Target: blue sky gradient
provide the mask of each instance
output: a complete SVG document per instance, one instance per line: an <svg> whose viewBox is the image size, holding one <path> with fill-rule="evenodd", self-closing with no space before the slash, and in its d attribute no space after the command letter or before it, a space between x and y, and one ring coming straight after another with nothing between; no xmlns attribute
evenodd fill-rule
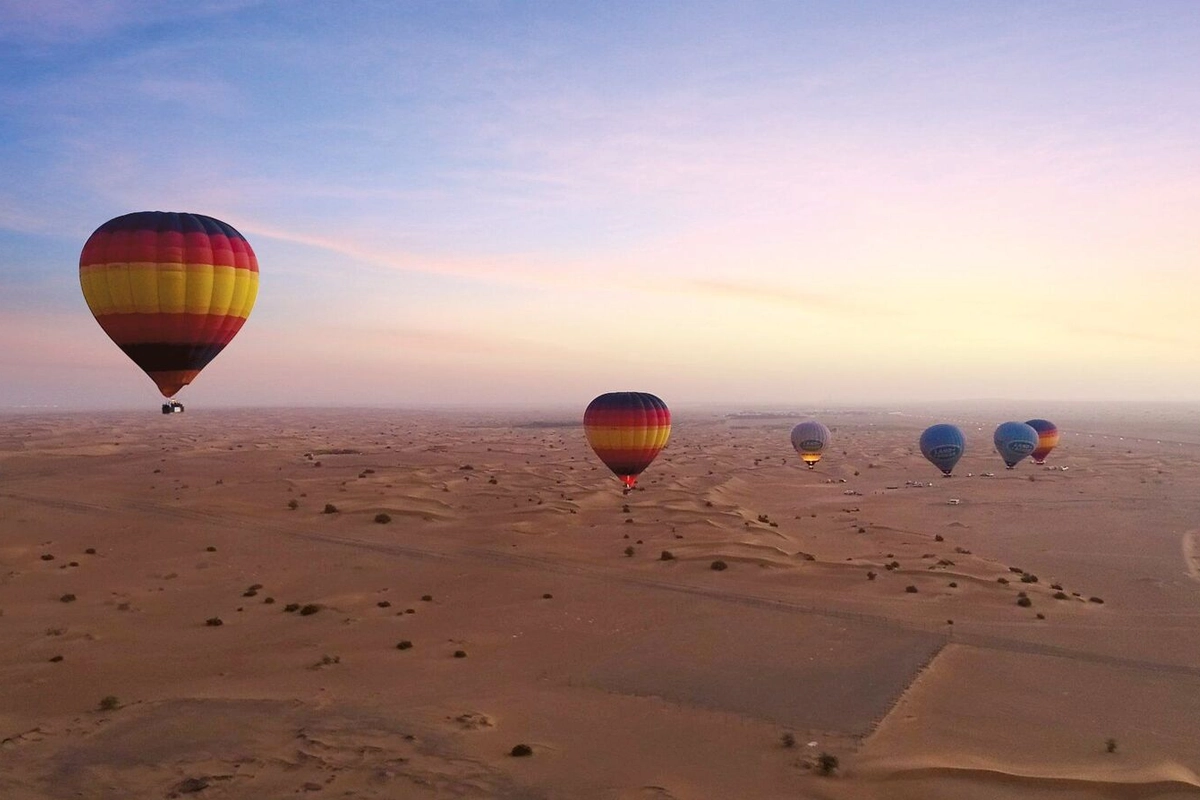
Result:
<svg viewBox="0 0 1200 800"><path fill-rule="evenodd" d="M0 2L0 405L127 406L153 402L154 387L103 335L84 305L76 278L79 249L106 219L135 210L193 211L221 218L243 232L257 251L264 280L257 308L236 341L181 396L207 405L290 404L467 405L580 402L606 390L652 390L668 401L755 403L893 402L955 397L1200 400L1200 343L1193 306L1200 286L1200 5L1190 2L817 3L221 2L169 4L139 0Z"/></svg>

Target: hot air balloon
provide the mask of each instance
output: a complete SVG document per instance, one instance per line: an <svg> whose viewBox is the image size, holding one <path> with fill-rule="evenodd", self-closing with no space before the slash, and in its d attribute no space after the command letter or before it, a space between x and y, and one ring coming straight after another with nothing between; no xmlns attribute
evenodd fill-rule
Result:
<svg viewBox="0 0 1200 800"><path fill-rule="evenodd" d="M1039 439L1038 432L1028 424L1020 422L1005 422L997 427L994 434L994 444L1009 469L1013 469L1017 463L1033 452L1038 445Z"/></svg>
<svg viewBox="0 0 1200 800"><path fill-rule="evenodd" d="M945 476L950 476L954 467L965 451L965 438L961 430L952 424L937 424L925 429L920 438L920 449L925 458L939 468Z"/></svg>
<svg viewBox="0 0 1200 800"><path fill-rule="evenodd" d="M155 382L163 396L169 399L192 380L238 333L254 305L260 277L256 258L247 240L230 225L204 215L167 212L137 212L114 218L98 228L85 243L80 258L80 279L85 301L105 333Z"/></svg>
<svg viewBox="0 0 1200 800"><path fill-rule="evenodd" d="M615 392L600 395L589 404L584 414L584 427L588 442L599 457L625 484L627 490L634 488L638 477L650 464L667 443L670 433L670 411L662 400L651 394L639 392Z"/></svg>
<svg viewBox="0 0 1200 800"><path fill-rule="evenodd" d="M1042 419L1032 419L1025 423L1038 432L1038 445L1031 454L1034 463L1041 465L1045 463L1045 457L1057 446L1059 439L1059 433L1057 428L1052 422Z"/></svg>
<svg viewBox="0 0 1200 800"><path fill-rule="evenodd" d="M821 458L823 449L828 445L830 438L830 431L824 424L811 420L800 423L794 427L791 433L791 444L811 470L816 464Z"/></svg>

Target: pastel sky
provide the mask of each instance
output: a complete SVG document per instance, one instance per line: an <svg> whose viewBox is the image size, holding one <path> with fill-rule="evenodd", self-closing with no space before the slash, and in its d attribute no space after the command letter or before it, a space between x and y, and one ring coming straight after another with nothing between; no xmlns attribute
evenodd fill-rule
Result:
<svg viewBox="0 0 1200 800"><path fill-rule="evenodd" d="M137 210L193 211L226 220L249 238L262 268L260 299L246 327L179 399L194 405L582 405L603 390L651 390L669 403L793 404L893 403L952 398L1200 400L1200 2L1128 2L664 2L336 1L0 0L0 406L140 407L157 403L155 386L110 342L92 318L78 288L78 253L91 231L110 218Z"/></svg>

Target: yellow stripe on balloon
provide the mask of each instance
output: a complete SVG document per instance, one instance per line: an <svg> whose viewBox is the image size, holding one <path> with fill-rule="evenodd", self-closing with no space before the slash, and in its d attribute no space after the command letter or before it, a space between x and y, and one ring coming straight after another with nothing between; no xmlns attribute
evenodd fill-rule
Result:
<svg viewBox="0 0 1200 800"><path fill-rule="evenodd" d="M660 448L666 445L670 432L670 425L666 426L641 427L625 426L589 426L586 430L587 439L594 449L637 449Z"/></svg>
<svg viewBox="0 0 1200 800"><path fill-rule="evenodd" d="M183 313L225 315L247 318L256 298L258 286L258 273L229 266L131 263L103 265L81 269L81 280L86 301L95 315L126 313Z"/></svg>

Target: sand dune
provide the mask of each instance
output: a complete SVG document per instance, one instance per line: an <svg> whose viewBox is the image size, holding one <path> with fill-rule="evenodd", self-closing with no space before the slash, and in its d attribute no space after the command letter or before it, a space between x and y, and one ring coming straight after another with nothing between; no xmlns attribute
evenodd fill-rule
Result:
<svg viewBox="0 0 1200 800"><path fill-rule="evenodd" d="M696 798L1197 797L1200 623L1196 522L1200 517L1200 447L1170 418L1144 421L1145 441L1066 438L1054 460L1070 470L1000 469L982 447L969 450L958 477L944 480L912 450L924 418L858 412L826 415L836 429L834 451L811 472L789 450L784 421L683 414L670 447L628 495L591 455L578 426L547 417L332 411L190 412L175 418L139 414L10 416L0 430L0 606L3 624L0 796L8 798L200 796ZM814 766L821 751L839 756L838 775L821 778ZM1105 418L1088 420L1092 434L1107 431Z"/></svg>

